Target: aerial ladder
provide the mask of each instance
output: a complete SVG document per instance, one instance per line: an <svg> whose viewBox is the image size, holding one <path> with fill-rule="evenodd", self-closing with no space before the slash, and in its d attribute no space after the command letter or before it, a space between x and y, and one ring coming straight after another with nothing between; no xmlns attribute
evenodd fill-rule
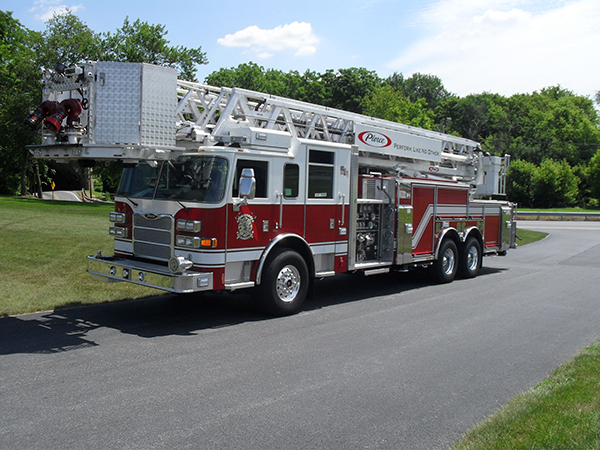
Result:
<svg viewBox="0 0 600 450"><path fill-rule="evenodd" d="M505 195L505 176L510 161L509 156L499 157L486 155L476 141L304 102L239 88L217 87L177 79L175 69L138 63L88 62L70 67L44 71L43 102L25 121L33 129L43 122L42 144L29 147L36 158L58 160L81 160L85 165L97 160L120 160L126 164L136 163L142 160L160 160L175 158L184 152L208 145L247 145L261 139L261 131L288 134L293 138L357 145L360 165L415 178L450 179L472 185L474 196ZM415 145L398 145L389 139L390 134L400 135ZM379 134L361 137L362 132L376 129Z"/></svg>

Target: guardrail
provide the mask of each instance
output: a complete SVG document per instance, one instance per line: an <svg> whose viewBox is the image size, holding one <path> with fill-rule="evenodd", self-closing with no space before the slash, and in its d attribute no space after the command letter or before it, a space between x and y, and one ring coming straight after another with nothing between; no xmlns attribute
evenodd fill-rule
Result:
<svg viewBox="0 0 600 450"><path fill-rule="evenodd" d="M535 220L569 220L600 221L600 213L584 212L556 212L534 211L517 211L516 216L517 219Z"/></svg>

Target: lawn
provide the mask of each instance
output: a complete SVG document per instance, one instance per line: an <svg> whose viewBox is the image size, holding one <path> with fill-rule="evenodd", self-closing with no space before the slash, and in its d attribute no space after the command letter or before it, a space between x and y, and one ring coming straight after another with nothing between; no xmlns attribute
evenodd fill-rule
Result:
<svg viewBox="0 0 600 450"><path fill-rule="evenodd" d="M0 197L1 256L0 261L0 316L56 309L72 306L154 295L161 291L125 283L100 283L92 280L86 271L87 265L86 256L95 254L98 249L108 254L112 253L113 240L108 233L108 213L114 209L112 204L62 202L10 197Z"/></svg>
<svg viewBox="0 0 600 450"><path fill-rule="evenodd" d="M495 414L478 425L451 449L454 450L513 450L556 449L583 450L600 449L600 341L596 341L569 361L558 368L549 377L530 390L515 397Z"/></svg>
<svg viewBox="0 0 600 450"><path fill-rule="evenodd" d="M517 245L521 246L543 239L549 234L541 232L517 228Z"/></svg>

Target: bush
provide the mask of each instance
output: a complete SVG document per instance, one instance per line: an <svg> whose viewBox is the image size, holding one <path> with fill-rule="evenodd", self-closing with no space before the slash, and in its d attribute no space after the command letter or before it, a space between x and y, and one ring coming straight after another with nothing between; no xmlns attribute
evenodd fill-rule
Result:
<svg viewBox="0 0 600 450"><path fill-rule="evenodd" d="M533 206L532 181L533 176L536 172L537 168L533 163L523 160L517 160L512 162L507 174L507 194L509 199L523 207L529 207Z"/></svg>
<svg viewBox="0 0 600 450"><path fill-rule="evenodd" d="M588 181L590 188L590 192L591 196L596 202L600 202L600 150L598 150L595 155L591 159L588 168Z"/></svg>
<svg viewBox="0 0 600 450"><path fill-rule="evenodd" d="M542 208L563 207L575 206L577 202L579 190L579 180L566 160L558 162L551 159L545 159L540 165L534 173L531 179L533 198L533 206Z"/></svg>

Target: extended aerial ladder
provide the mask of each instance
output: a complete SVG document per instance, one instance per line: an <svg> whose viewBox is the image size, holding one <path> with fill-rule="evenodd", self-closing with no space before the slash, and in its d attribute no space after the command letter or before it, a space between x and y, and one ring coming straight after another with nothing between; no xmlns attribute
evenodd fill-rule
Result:
<svg viewBox="0 0 600 450"><path fill-rule="evenodd" d="M141 160L160 160L174 158L184 152L208 145L249 145L262 139L261 130L288 134L295 138L358 145L360 164L412 177L446 178L476 186L478 195L504 194L504 178L510 159L484 155L478 143L467 139L331 108L238 88L216 87L177 79L175 69L138 63L88 62L68 68L44 71L44 101L26 121L33 129L43 121L42 144L31 148L35 157L45 159L106 160L119 159L126 163L134 163ZM392 137L401 135L402 145L398 145ZM66 117L66 126L60 126Z"/></svg>

